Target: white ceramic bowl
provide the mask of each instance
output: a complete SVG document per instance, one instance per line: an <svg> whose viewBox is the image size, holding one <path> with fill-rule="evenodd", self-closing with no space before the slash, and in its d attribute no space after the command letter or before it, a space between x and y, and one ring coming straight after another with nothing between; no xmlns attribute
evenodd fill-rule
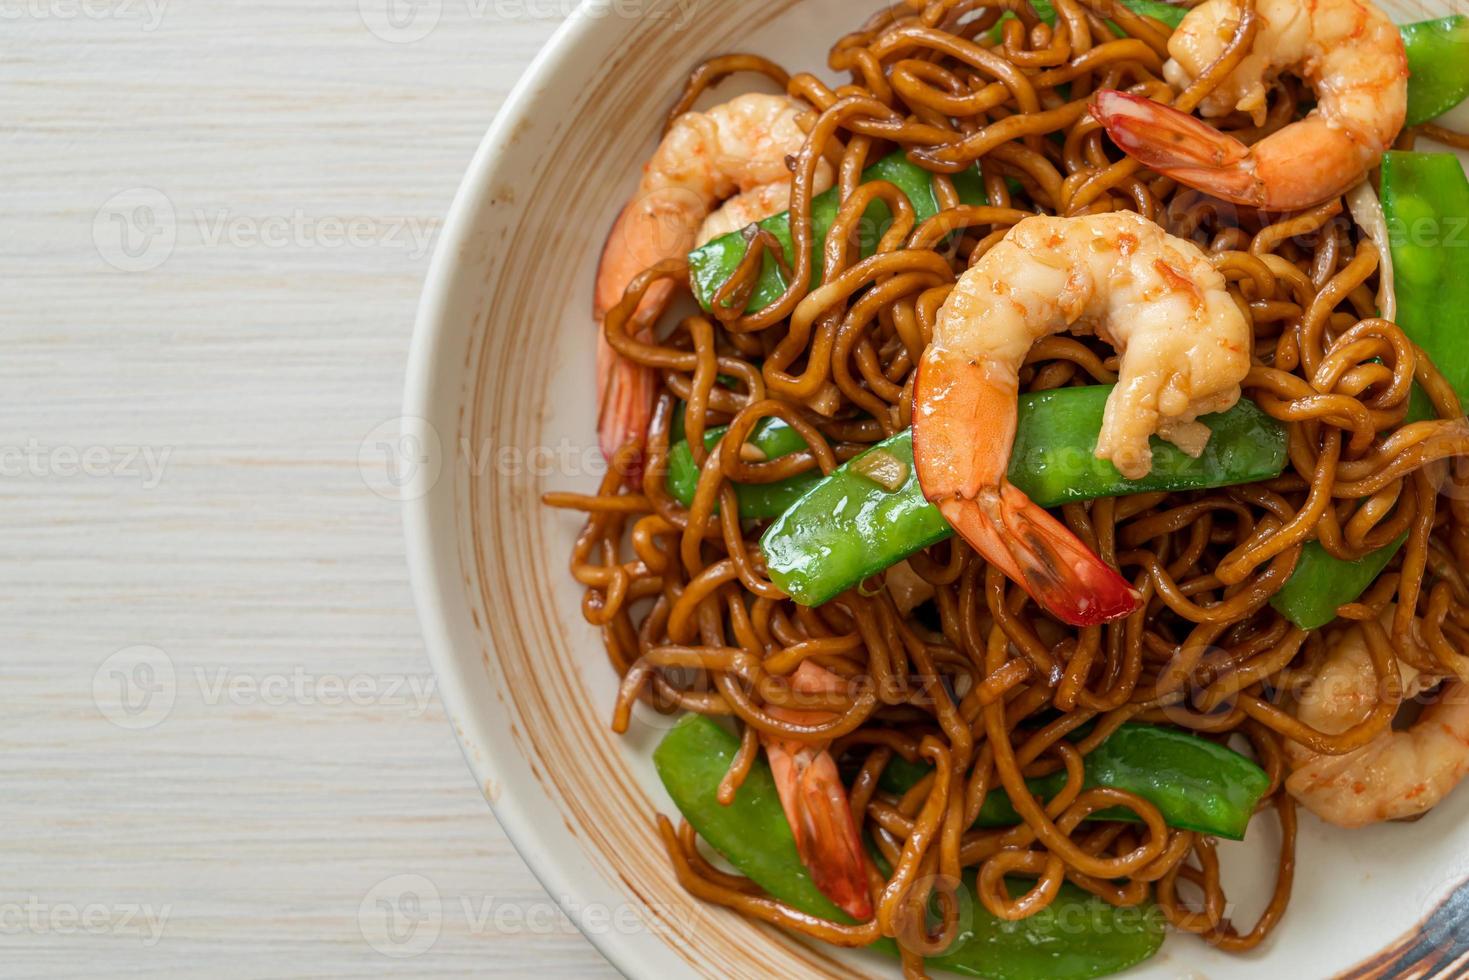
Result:
<svg viewBox="0 0 1469 980"><path fill-rule="evenodd" d="M674 811L653 773L648 753L669 720L642 712L626 738L607 730L615 682L595 631L579 615L580 592L565 570L579 518L538 505L545 489L593 490L601 462L595 448L590 283L600 243L653 143L663 113L689 67L705 56L735 50L755 50L791 66L821 70L830 41L876 6L871 0L659 0L625 3L600 0L579 9L541 52L492 125L453 204L425 288L408 372L405 436L423 447L422 466L404 488L409 556L421 618L443 698L471 769L502 825L549 892L617 967L632 977L899 975L894 961L821 949L689 899L674 881L655 835L653 813ZM1335 833L1304 815L1294 898L1287 919L1264 949L1245 958L1224 955L1187 936L1175 936L1135 977L1242 977L1263 968L1273 975L1313 977L1348 969L1411 930L1469 873L1469 792L1462 791L1418 823ZM1274 829L1268 817L1252 827L1250 844L1224 846L1234 914L1250 923L1270 887ZM1407 20L1439 15L1439 10L1416 2L1390 4Z"/></svg>

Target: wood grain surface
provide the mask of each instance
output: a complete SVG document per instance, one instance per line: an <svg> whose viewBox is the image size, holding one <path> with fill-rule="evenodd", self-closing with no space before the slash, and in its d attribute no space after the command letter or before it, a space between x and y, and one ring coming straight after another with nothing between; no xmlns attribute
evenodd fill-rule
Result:
<svg viewBox="0 0 1469 980"><path fill-rule="evenodd" d="M0 291L4 346L0 362L0 620L7 628L0 758L0 976L616 975L548 899L499 830L466 769L434 692L406 580L398 504L383 493L383 443L396 431L405 355L433 235L487 122L573 0L0 0Z"/></svg>

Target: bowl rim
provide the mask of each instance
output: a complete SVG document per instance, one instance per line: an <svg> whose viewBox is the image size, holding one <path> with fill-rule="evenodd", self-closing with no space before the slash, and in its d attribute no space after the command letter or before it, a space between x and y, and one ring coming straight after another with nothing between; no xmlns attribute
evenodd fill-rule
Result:
<svg viewBox="0 0 1469 980"><path fill-rule="evenodd" d="M633 976L641 962L632 943L584 929L566 900L576 892L566 866L550 857L549 842L514 792L495 798L485 788L504 783L506 776L494 753L475 751L457 720L483 707L470 701L465 664L454 655L454 643L443 596L459 585L454 556L434 543L434 523L445 506L453 519L453 480L444 471L429 492L403 500L403 526L411 592L439 694L461 752L486 801L513 848L552 901L617 971ZM448 341L450 297L462 264L462 257L495 184L496 171L517 128L530 118L537 91L560 71L591 32L606 25L588 14L580 2L540 48L496 112L459 182L425 275L408 352L401 421L404 435L422 433L420 422L444 413L435 411L435 379L442 369Z"/></svg>

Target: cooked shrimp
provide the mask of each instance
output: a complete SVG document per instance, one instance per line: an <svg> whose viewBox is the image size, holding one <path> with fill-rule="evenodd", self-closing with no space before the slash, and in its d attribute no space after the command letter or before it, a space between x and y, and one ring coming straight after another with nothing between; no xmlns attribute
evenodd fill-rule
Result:
<svg viewBox="0 0 1469 980"><path fill-rule="evenodd" d="M1249 367L1250 327L1226 291L1224 280L1200 250L1138 215L1118 212L1069 218L1038 216L1024 219L962 276L939 312L932 339L920 362L914 395L913 440L919 484L963 538L1058 618L1075 625L1090 625L1126 615L1137 608L1138 596L1125 579L1086 548L1069 530L1005 479L1016 429L1018 373L1031 346L1044 336L1065 331L1095 334L1121 352L1120 380L1107 402L1095 455L1111 460L1125 477L1140 478L1151 470L1150 435L1157 434L1197 456L1210 432L1196 417L1233 406Z"/></svg>
<svg viewBox="0 0 1469 980"><path fill-rule="evenodd" d="M660 261L684 255L698 244L788 207L791 177L785 159L799 150L806 137L795 121L803 106L785 96L751 93L703 112L688 112L675 119L645 168L636 194L620 214L605 244L597 274L593 312L599 325L597 367L600 445L608 459L623 445L646 434L656 386L656 372L621 358L607 344L600 328L606 313L622 298L625 288L638 274ZM644 338L671 295L672 283L658 282L646 293L638 311L638 329ZM823 160L816 171L817 192L830 185L831 170ZM714 210L726 198L732 198L724 212Z"/></svg>
<svg viewBox="0 0 1469 980"><path fill-rule="evenodd" d="M1265 121L1267 90L1281 72L1294 71L1314 89L1318 105L1309 115L1248 146L1183 112L1143 98L1106 89L1095 94L1091 111L1122 150L1152 169L1219 198L1266 209L1296 211L1337 196L1361 181L1396 139L1405 119L1408 72L1403 37L1387 16L1368 0L1258 0L1256 11L1261 23L1246 57L1199 106L1202 116L1216 118L1238 111L1250 114L1258 126ZM1169 40L1165 75L1176 87L1184 88L1221 56L1241 18L1241 0L1209 0L1189 13Z"/></svg>
<svg viewBox="0 0 1469 980"><path fill-rule="evenodd" d="M773 183L754 188L730 198L717 210L704 220L696 237L697 242L705 243L728 233L740 230L769 216L788 209L790 192L789 184L784 183Z"/></svg>
<svg viewBox="0 0 1469 980"><path fill-rule="evenodd" d="M867 921L873 914L868 881L867 860L845 788L826 744L760 735L770 764L777 790L799 854L818 889L857 921ZM790 679L793 691L803 694L829 693L843 689L843 679L810 661L804 661ZM802 724L816 724L830 719L830 712L767 707L766 712L777 719Z"/></svg>
<svg viewBox="0 0 1469 980"><path fill-rule="evenodd" d="M1367 744L1343 755L1322 755L1295 743L1285 743L1292 771L1285 784L1288 791L1319 817L1338 826L1355 827L1422 814L1440 802L1469 772L1469 684L1451 680L1408 729L1385 731ZM1352 624L1333 633L1328 654L1294 708L1299 720L1327 734L1338 734L1363 721L1381 696L1362 625ZM1411 665L1399 662L1405 698L1426 689L1438 679L1423 677Z"/></svg>

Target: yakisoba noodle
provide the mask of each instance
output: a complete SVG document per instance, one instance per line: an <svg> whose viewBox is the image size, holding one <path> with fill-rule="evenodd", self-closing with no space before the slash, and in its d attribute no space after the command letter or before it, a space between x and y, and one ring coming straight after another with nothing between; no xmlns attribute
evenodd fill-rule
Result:
<svg viewBox="0 0 1469 980"><path fill-rule="evenodd" d="M1114 149L1086 108L1096 89L1122 89L1191 110L1241 61L1259 24L1252 1L1220 60L1177 97L1162 77L1169 28L1118 5L1056 0L1054 28L1017 0L896 5L834 44L828 64L852 79L837 88L748 54L716 58L696 69L674 107L676 115L727 74L758 72L807 104L805 143L791 160L791 251L752 225L745 260L712 300L713 314L685 317L656 341L636 340L630 315L653 282L689 283L686 263L667 261L638 276L604 325L613 349L662 378L646 445L626 447L623 463L641 454L641 485L631 489L614 466L593 498L554 492L546 502L588 512L570 564L621 684L613 727L625 731L634 702L735 719L743 738L720 792L728 800L759 755L759 733L828 740L848 771L851 806L888 867L871 922L841 926L789 908L701 858L692 829L659 820L678 879L699 897L844 947L898 935L910 974L953 940L960 917L952 890L972 870L983 907L1005 920L1046 908L1064 879L1121 907L1154 899L1172 925L1231 951L1256 947L1282 918L1295 866L1296 805L1284 788L1286 740L1339 755L1385 732L1402 698L1393 653L1432 676L1462 675L1469 642L1469 491L1444 460L1469 452L1469 432L1453 389L1396 325L1375 316L1378 249L1350 223L1338 198L1302 213L1259 218L1154 174ZM1064 628L957 537L915 555L909 565L934 591L925 613L904 613L878 579L815 609L793 603L766 576L755 530L742 526L733 487L834 467L911 423L913 372L955 279L1028 214L1076 215L1130 209L1204 248L1253 329L1253 361L1243 391L1287 429L1289 464L1280 478L1226 489L1106 498L1064 505L1064 522L1142 595L1141 609L1121 621ZM1221 740L1242 735L1271 780L1264 800L1282 829L1273 896L1247 927L1229 919L1213 839L1166 825L1156 806L1124 790L1082 787L1086 755L1126 721L1161 722ZM1337 558L1354 560L1405 535L1408 543L1368 591L1341 613L1364 624L1381 699L1365 721L1337 734L1311 730L1281 707L1323 655L1323 634L1299 629L1269 605L1312 539ZM1092 338L1045 338L1026 359L1022 391L1115 382L1117 354ZM940 212L922 223L892 184L861 182L864 168L896 147L934 174ZM1300 82L1276 81L1263 126L1239 115L1217 124L1248 144L1296 120ZM692 504L685 508L664 485L676 402L700 476ZM798 275L765 309L743 312L767 253L785 268L820 267L822 284L812 289ZM782 418L811 449L771 461L740 448L761 418ZM834 166L841 205L820 252L812 234L813 177L821 159ZM808 657L850 681L846 694L796 696L784 679ZM933 764L933 773L900 798L878 790L879 775L895 756ZM971 830L987 792L1005 787L1023 819L1015 828ZM860 256L864 212L881 199L894 217L870 258ZM1065 770L1067 788L1044 810L1023 787L1026 776ZM987 205L963 205L949 176L981 162ZM1403 424L1415 379L1431 399L1437 420ZM781 721L766 709L797 705L831 712L818 726ZM1139 822L1082 822L1088 814L1120 805ZM702 436L716 424L730 430L709 452ZM1018 898L1003 886L1006 875L1030 882ZM1422 134L1462 145L1464 138L1427 126Z"/></svg>

